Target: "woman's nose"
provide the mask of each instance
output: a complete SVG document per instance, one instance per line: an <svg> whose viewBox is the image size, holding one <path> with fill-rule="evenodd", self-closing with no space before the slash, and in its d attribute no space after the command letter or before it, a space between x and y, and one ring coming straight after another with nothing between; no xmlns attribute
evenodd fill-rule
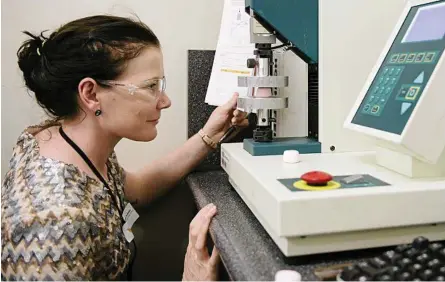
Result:
<svg viewBox="0 0 445 282"><path fill-rule="evenodd" d="M165 92L163 92L160 97L159 99L158 106L159 109L165 109L170 107L171 105L171 101Z"/></svg>

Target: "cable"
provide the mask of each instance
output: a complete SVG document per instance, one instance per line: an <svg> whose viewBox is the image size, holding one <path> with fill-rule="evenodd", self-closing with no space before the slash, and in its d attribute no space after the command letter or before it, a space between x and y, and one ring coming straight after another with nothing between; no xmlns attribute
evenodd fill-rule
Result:
<svg viewBox="0 0 445 282"><path fill-rule="evenodd" d="M292 47L293 45L293 44L289 42L287 43L286 43L279 45L268 48L260 48L258 49L265 50L273 50L283 48Z"/></svg>
<svg viewBox="0 0 445 282"><path fill-rule="evenodd" d="M289 43L285 43L287 44L283 44L275 46L270 48L270 50L278 49L286 47L290 45Z"/></svg>

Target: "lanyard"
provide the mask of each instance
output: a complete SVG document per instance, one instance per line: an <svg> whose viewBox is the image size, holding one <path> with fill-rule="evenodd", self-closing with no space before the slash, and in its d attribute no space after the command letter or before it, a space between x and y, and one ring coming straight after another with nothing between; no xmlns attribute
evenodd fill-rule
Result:
<svg viewBox="0 0 445 282"><path fill-rule="evenodd" d="M112 191L108 184L99 172L91 161L81 149L76 145L73 140L69 138L60 126L59 131L59 132L65 141L78 153L93 172L100 180L104 185L107 189L107 191L110 196L120 215L121 217L123 211L122 206L118 205L118 203L115 196L114 196Z"/></svg>
<svg viewBox="0 0 445 282"><path fill-rule="evenodd" d="M107 189L107 191L111 198L119 213L121 218L122 218L122 214L123 210L122 206L118 205L118 203L115 196L114 196L112 191L108 184L99 172L91 161L86 155L77 145L73 140L69 138L60 126L59 131L59 132L63 139L78 153L93 172L100 180L104 185ZM127 276L130 281L132 280L132 271L134 260L136 256L136 249L137 251L135 239L133 241L135 254L134 255L133 260L130 261L129 268L127 272Z"/></svg>

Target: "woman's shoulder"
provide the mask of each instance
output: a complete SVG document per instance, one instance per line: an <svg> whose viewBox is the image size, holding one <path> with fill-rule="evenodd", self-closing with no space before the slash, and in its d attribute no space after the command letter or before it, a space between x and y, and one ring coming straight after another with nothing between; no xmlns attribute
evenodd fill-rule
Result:
<svg viewBox="0 0 445 282"><path fill-rule="evenodd" d="M59 124L58 121L50 120L46 120L36 125L32 125L27 127L21 132L16 141L16 143L13 148L12 156L10 164L10 168L14 168L14 161L22 160L24 156L29 158L35 156L39 153L39 146L38 141L36 137L37 136L46 129Z"/></svg>
<svg viewBox="0 0 445 282"><path fill-rule="evenodd" d="M68 165L55 160L38 156L33 156L33 153L25 149L23 153L16 154L11 160L11 167L5 177L2 187L2 221L6 222L29 217L37 217L41 220L48 216L57 216L57 211L82 213L82 216L89 216L86 214L94 213L94 209L92 197L96 197L103 198L100 187L80 173L74 166ZM52 214L48 214L51 210Z"/></svg>
<svg viewBox="0 0 445 282"><path fill-rule="evenodd" d="M33 133L27 128L19 137L10 160L9 169L5 176L2 186L2 206L7 206L12 213L16 212L13 207L20 204L20 212L30 211L35 212L58 206L66 206L76 208L83 208L87 199L90 198L91 194L98 184L94 179L89 178L76 167L51 158L45 157L40 155L38 142Z"/></svg>

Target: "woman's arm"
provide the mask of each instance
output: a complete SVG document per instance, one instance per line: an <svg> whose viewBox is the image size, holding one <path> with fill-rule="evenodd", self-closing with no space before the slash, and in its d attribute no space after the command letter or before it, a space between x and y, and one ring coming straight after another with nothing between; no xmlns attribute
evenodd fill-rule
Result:
<svg viewBox="0 0 445 282"><path fill-rule="evenodd" d="M162 158L152 162L137 173L126 173L126 197L132 202L136 201L139 204L149 202L166 191L186 175L197 165L204 159L211 149L202 139L198 134L188 139L184 145Z"/></svg>
<svg viewBox="0 0 445 282"><path fill-rule="evenodd" d="M203 160L212 149L209 145L206 144L198 133L192 137L182 146L164 157L153 162L138 172L134 173L126 173L126 180L125 193L127 198L132 202L136 202L139 204L149 202L172 187L184 177L197 165ZM235 109L238 95L236 93L229 102L215 109L203 129L204 133L211 137L216 143L220 139L231 124L245 127L248 123L245 118L245 114Z"/></svg>

